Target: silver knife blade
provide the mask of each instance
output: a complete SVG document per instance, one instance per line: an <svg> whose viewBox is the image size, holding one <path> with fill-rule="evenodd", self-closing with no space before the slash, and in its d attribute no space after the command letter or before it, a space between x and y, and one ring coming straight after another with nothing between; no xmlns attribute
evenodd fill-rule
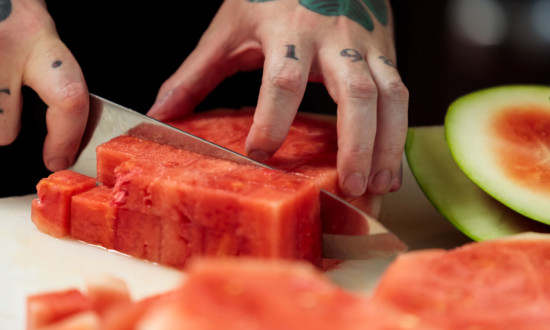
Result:
<svg viewBox="0 0 550 330"><path fill-rule="evenodd" d="M213 157L231 161L242 164L272 168L233 151L222 147L203 139L95 95L90 93L90 111L86 129L82 139L80 150L74 163L70 169L77 172L93 177L97 177L96 160L96 147L120 135L126 134L167 144ZM335 259L367 259L395 254L406 250L408 246L395 235L388 230L378 221L339 197L322 189L320 193L321 199L321 215L323 226L323 257Z"/></svg>

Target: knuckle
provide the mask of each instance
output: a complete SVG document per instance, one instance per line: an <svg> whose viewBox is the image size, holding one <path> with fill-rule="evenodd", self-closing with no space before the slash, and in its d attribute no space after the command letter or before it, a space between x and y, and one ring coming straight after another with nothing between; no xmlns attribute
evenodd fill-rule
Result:
<svg viewBox="0 0 550 330"><path fill-rule="evenodd" d="M340 147L341 151L350 159L357 161L363 159L370 159L373 152L373 148L370 143L362 142L358 142L352 144Z"/></svg>
<svg viewBox="0 0 550 330"><path fill-rule="evenodd" d="M89 102L89 98L87 89L84 83L78 82L69 82L59 90L58 101L61 109L66 112L72 114L79 115L85 113L87 109Z"/></svg>
<svg viewBox="0 0 550 330"><path fill-rule="evenodd" d="M409 101L409 92L407 88L401 79L393 79L387 81L381 86L380 93L387 97L402 101Z"/></svg>
<svg viewBox="0 0 550 330"><path fill-rule="evenodd" d="M368 77L358 76L359 77L354 77L348 80L344 86L345 93L348 97L370 101L372 100L376 100L378 96L378 90L376 85L374 81Z"/></svg>
<svg viewBox="0 0 550 330"><path fill-rule="evenodd" d="M305 77L300 70L293 70L285 68L269 76L269 81L271 85L280 90L294 94L298 93L302 89L306 82Z"/></svg>
<svg viewBox="0 0 550 330"><path fill-rule="evenodd" d="M404 148L403 144L395 143L390 143L380 148L380 153L382 156L395 158L399 157L400 158L402 156Z"/></svg>

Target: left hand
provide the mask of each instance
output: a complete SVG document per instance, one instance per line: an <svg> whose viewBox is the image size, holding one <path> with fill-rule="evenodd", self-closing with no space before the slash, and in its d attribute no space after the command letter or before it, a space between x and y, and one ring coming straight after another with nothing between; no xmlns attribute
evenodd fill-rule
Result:
<svg viewBox="0 0 550 330"><path fill-rule="evenodd" d="M239 71L263 68L263 80L253 123L246 142L246 149L250 157L262 161L273 155L285 139L303 97L308 81L323 82L337 104L338 146L338 163L339 183L344 193L352 197L359 197L367 190L375 194L382 194L399 189L400 183L400 168L407 127L408 92L396 70L391 9L385 0L340 0L331 13L316 5L323 1L295 0L249 1L243 0L226 0L195 49L179 68L161 87L156 102L147 114L163 121L191 111L225 78ZM326 3L335 5L334 0Z"/></svg>

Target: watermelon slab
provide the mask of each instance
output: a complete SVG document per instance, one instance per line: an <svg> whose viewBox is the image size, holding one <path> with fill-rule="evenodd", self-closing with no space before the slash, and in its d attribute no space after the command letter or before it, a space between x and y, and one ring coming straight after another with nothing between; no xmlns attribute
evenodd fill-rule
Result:
<svg viewBox="0 0 550 330"><path fill-rule="evenodd" d="M50 174L47 178L41 179L37 185L37 199L33 200L31 210L31 219L40 231L55 237L63 237L70 234L71 202L73 195L83 192L96 186L96 179L67 170Z"/></svg>
<svg viewBox="0 0 550 330"><path fill-rule="evenodd" d="M336 165L337 149L337 138L336 117L332 116L299 112L289 130L287 137L277 152L265 164L278 169L306 176L319 187L339 196L371 215L377 217L381 207L382 197L369 194L354 199L345 197L338 185L338 175ZM254 107L244 107L240 109L219 109L191 114L187 116L167 122L168 124L239 153L245 154L245 140L253 121Z"/></svg>
<svg viewBox="0 0 550 330"><path fill-rule="evenodd" d="M405 149L408 163L417 182L424 193L438 211L449 220L452 224L469 237L477 241L493 239L524 232L550 232L550 226L541 223L528 218L514 211L496 200L486 193L469 179L458 166L452 157L445 139L444 126L426 126L409 128Z"/></svg>
<svg viewBox="0 0 550 330"><path fill-rule="evenodd" d="M116 183L114 190L119 206L118 242L123 242L126 247L130 244L139 244L129 249L117 247L119 251L153 261L163 260L173 266L182 266L188 258L199 255L221 256L226 255L251 255L268 258L289 258L308 259L316 264L320 264L320 233L318 188L311 182L295 175L258 167L241 165L192 153L184 153L185 165L173 166L180 161L166 163L162 159L144 158L128 160L116 167ZM112 142L108 142L102 147L114 150L113 144L118 144L116 137ZM159 253L160 257L153 255L145 256L146 253Z"/></svg>
<svg viewBox="0 0 550 330"><path fill-rule="evenodd" d="M458 99L450 105L445 120L445 134L453 157L459 166L470 179L494 198L521 214L550 225L550 87L542 86L524 86L516 85L490 88L469 94Z"/></svg>
<svg viewBox="0 0 550 330"><path fill-rule="evenodd" d="M336 286L326 279L319 271L308 264L278 260L274 261L241 258L235 259L202 260L196 261L189 267L188 275L182 287L177 289L173 299L148 310L137 322L136 328L151 329L212 329L229 328L238 330L243 329L297 329L369 329L432 329L411 314L398 312L393 308L384 304L373 303L369 298L350 293Z"/></svg>
<svg viewBox="0 0 550 330"><path fill-rule="evenodd" d="M404 312L411 313L422 319L443 329L534 329L547 329L550 322L550 280L548 276L550 269L550 236L543 234L520 234L511 238L472 243L450 250L424 250L402 254L385 271L373 296L375 300L391 304Z"/></svg>

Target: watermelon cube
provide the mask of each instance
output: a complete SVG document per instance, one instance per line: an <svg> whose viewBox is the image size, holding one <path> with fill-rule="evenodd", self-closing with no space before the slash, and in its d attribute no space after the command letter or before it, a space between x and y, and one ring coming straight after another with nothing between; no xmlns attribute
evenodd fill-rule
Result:
<svg viewBox="0 0 550 330"><path fill-rule="evenodd" d="M40 231L55 237L63 237L70 234L71 202L73 195L86 191L96 186L96 179L68 170L63 170L51 174L46 178L40 180L37 186L37 193L38 197L32 201L31 210L31 218L33 222Z"/></svg>
<svg viewBox="0 0 550 330"><path fill-rule="evenodd" d="M71 222L70 231L71 237L88 243L102 246L109 249L114 249L117 207L113 202L112 197L112 189L102 185L100 185L81 193L73 196L71 208Z"/></svg>
<svg viewBox="0 0 550 330"><path fill-rule="evenodd" d="M32 295L27 298L27 329L41 329L61 321L71 316L76 315L82 312L91 311L92 307L90 299L77 289L67 289L67 290L43 293Z"/></svg>
<svg viewBox="0 0 550 330"><path fill-rule="evenodd" d="M117 227L115 240L114 249L125 254L139 258L155 262L159 260L160 251L161 217L150 213L145 213L131 210L121 207L118 211Z"/></svg>

